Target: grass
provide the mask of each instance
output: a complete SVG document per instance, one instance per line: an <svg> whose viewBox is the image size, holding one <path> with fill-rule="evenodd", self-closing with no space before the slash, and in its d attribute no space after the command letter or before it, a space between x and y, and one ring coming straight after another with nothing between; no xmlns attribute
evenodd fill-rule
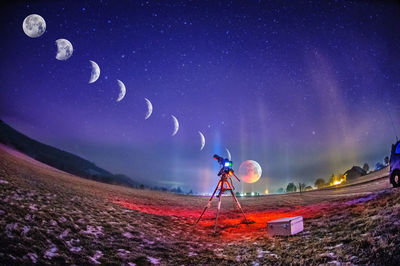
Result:
<svg viewBox="0 0 400 266"><path fill-rule="evenodd" d="M14 265L27 264L72 264L83 265L100 263L105 264L145 265L156 264L166 265L219 264L223 265L240 264L281 264L397 264L400 260L400 236L399 232L400 210L400 190L388 188L388 184L383 181L371 183L367 189L356 186L297 194L250 198L238 198L249 220L253 222L249 225L241 224L242 216L233 207L230 197L224 197L217 236L213 234L215 201L198 226L193 225L209 198L203 197L177 195L167 193L133 189L99 183L79 178L29 161L0 149L0 264ZM301 214L304 218L304 231L292 237L267 237L266 222L273 219Z"/></svg>

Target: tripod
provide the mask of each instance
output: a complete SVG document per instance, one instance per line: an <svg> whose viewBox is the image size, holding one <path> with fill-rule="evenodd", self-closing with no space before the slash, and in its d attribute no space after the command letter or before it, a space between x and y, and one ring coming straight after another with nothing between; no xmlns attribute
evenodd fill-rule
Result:
<svg viewBox="0 0 400 266"><path fill-rule="evenodd" d="M230 191L231 194L238 208L239 208L243 215L247 225L248 225L248 222L246 217L241 207L239 202L235 196L233 192L234 188L230 174L234 175L238 180L240 182L239 178L234 174L233 170L232 170L227 173L224 170L224 168L222 168L219 173L218 175L221 176L217 186L214 191L212 195L204 209L202 213L196 222L196 224L199 222L206 210L210 207L212 199L214 198L215 193L219 190L217 197L219 198L217 211L215 223L214 228L214 234L216 231L217 226L219 211L220 211L222 195L225 191Z"/></svg>

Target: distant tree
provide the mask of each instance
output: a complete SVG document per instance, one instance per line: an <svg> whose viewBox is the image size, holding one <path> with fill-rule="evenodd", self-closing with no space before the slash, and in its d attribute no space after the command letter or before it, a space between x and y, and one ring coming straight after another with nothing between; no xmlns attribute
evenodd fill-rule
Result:
<svg viewBox="0 0 400 266"><path fill-rule="evenodd" d="M179 187L171 189L171 192L180 194L183 193L182 189Z"/></svg>
<svg viewBox="0 0 400 266"><path fill-rule="evenodd" d="M193 193L193 191L191 190L187 193L190 195L194 194Z"/></svg>
<svg viewBox="0 0 400 266"><path fill-rule="evenodd" d="M376 163L375 170L379 170L385 167L384 166L381 162L377 162L379 163Z"/></svg>
<svg viewBox="0 0 400 266"><path fill-rule="evenodd" d="M284 193L284 189L282 187L278 189L277 192L277 193L282 194L280 193Z"/></svg>
<svg viewBox="0 0 400 266"><path fill-rule="evenodd" d="M294 183L290 183L287 185L286 192L296 192L297 190L297 188L295 184Z"/></svg>
<svg viewBox="0 0 400 266"><path fill-rule="evenodd" d="M389 163L389 158L387 155L384 159L385 166L386 165L390 164Z"/></svg>
<svg viewBox="0 0 400 266"><path fill-rule="evenodd" d="M362 168L364 171L368 173L370 169L370 168L368 163L364 163L363 167Z"/></svg>
<svg viewBox="0 0 400 266"><path fill-rule="evenodd" d="M306 184L304 183L299 183L299 189L300 193L305 190Z"/></svg>
<svg viewBox="0 0 400 266"><path fill-rule="evenodd" d="M324 179L320 178L318 178L315 182L315 184L314 182L315 187L320 188L324 188L322 187L326 186L326 183Z"/></svg>
<svg viewBox="0 0 400 266"><path fill-rule="evenodd" d="M139 187L140 189L144 189L144 185L142 183Z"/></svg>
<svg viewBox="0 0 400 266"><path fill-rule="evenodd" d="M305 191L313 190L313 187L311 186L306 186L305 189Z"/></svg>

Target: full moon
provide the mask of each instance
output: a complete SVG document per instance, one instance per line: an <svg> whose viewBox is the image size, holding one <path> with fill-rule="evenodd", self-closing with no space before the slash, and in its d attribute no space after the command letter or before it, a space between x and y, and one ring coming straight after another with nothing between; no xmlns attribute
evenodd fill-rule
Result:
<svg viewBox="0 0 400 266"><path fill-rule="evenodd" d="M239 168L239 175L242 180L246 183L254 183L258 181L260 179L262 172L261 166L255 161L251 160L247 160L242 163Z"/></svg>
<svg viewBox="0 0 400 266"><path fill-rule="evenodd" d="M39 15L35 14L31 14L25 18L22 25L24 33L28 36L32 38L37 38L41 36L45 32L46 28L46 23L44 19Z"/></svg>
<svg viewBox="0 0 400 266"><path fill-rule="evenodd" d="M65 39L58 39L57 41L56 39L57 50L56 59L60 60L64 60L64 61L71 57L73 52L73 48L72 43Z"/></svg>

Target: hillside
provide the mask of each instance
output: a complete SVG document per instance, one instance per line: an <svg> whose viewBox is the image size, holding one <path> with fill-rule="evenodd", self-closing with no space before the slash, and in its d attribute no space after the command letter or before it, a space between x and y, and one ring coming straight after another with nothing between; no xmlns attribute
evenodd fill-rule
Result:
<svg viewBox="0 0 400 266"><path fill-rule="evenodd" d="M400 211L400 189L391 189L387 177L387 169L377 172L372 176L367 176L368 182L344 187L281 195L239 198L247 217L252 223L248 225L241 223L242 217L234 208L230 197L223 197L222 210L219 221L219 234L213 235L216 200L197 226L193 225L207 202L209 197L189 196L110 185L80 178L31 161L22 159L20 154L11 153L0 146L0 264L8 265L51 264L68 264L87 265L91 264L146 265L154 264L169 265L274 265L360 264L398 265L400 256L400 233L399 229ZM267 237L266 222L274 219L298 215L304 216L304 231L292 237Z"/></svg>
<svg viewBox="0 0 400 266"><path fill-rule="evenodd" d="M38 161L63 171L85 178L112 184L128 185L126 186L136 187L138 184L128 177L123 175L115 175L97 166L93 163L73 154L39 142L30 138L15 130L4 122L0 120L0 143L13 148L29 156Z"/></svg>

